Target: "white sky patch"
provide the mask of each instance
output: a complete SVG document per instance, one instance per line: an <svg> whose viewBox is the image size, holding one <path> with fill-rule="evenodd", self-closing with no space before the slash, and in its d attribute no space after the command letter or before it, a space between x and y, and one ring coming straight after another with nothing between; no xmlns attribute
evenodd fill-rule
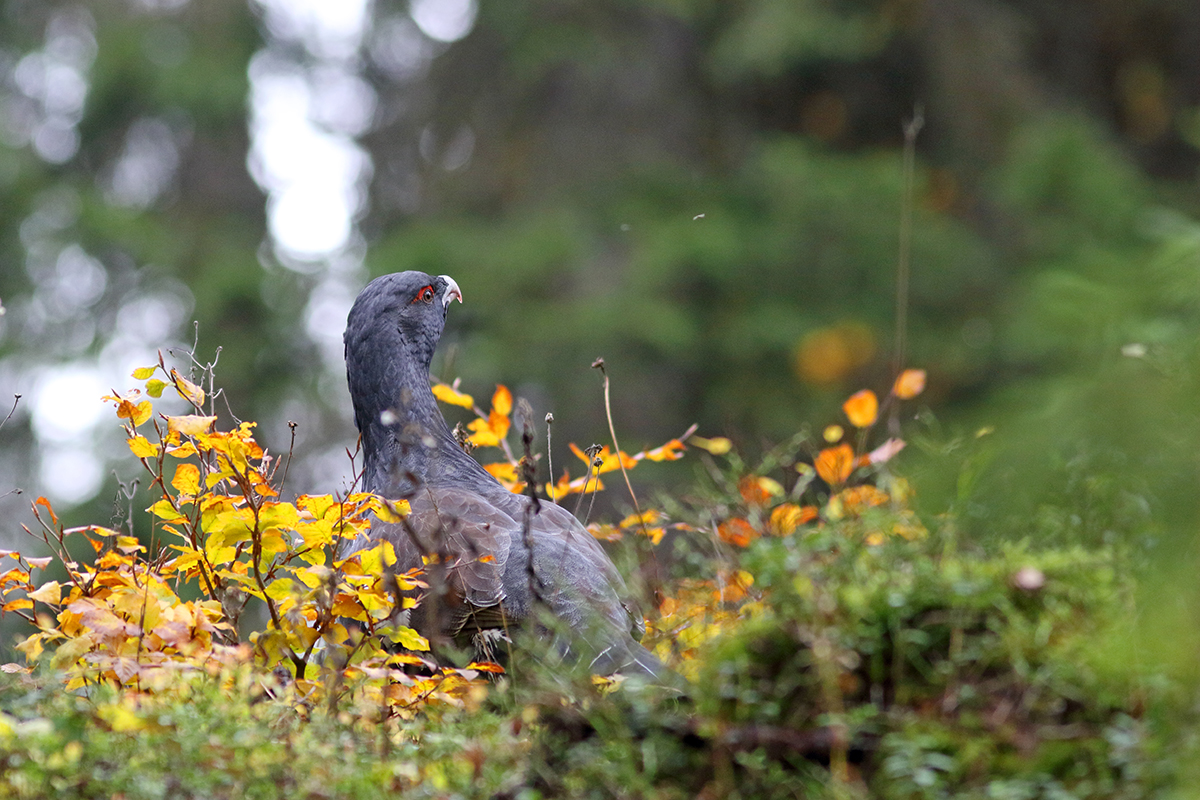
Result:
<svg viewBox="0 0 1200 800"><path fill-rule="evenodd" d="M368 129L374 118L376 97L370 86L359 76L356 56L366 29L368 5L360 0L262 0L267 26L276 38L301 43L315 58L316 64L301 64L269 48L258 53L249 66L252 149L247 160L252 176L268 192L268 226L276 251L284 265L297 266L296 262L319 262L335 255L351 243L356 220L364 212L372 167L369 155L353 139Z"/></svg>
<svg viewBox="0 0 1200 800"><path fill-rule="evenodd" d="M414 21L425 35L437 41L448 43L456 41L466 36L474 26L478 10L477 0L411 0L409 12Z"/></svg>
<svg viewBox="0 0 1200 800"><path fill-rule="evenodd" d="M57 445L42 448L40 455L39 480L50 500L60 507L64 505L76 505L94 497L101 487L104 477L104 465L89 447L66 447Z"/></svg>
<svg viewBox="0 0 1200 800"><path fill-rule="evenodd" d="M369 0L259 0L268 29L277 38L302 43L315 57L326 59L349 59L355 55L368 21L370 6Z"/></svg>
<svg viewBox="0 0 1200 800"><path fill-rule="evenodd" d="M37 381L32 404L32 420L34 429L39 439L44 442L66 443L90 437L92 431L111 411L100 398L108 392L100 373L94 366L83 364L68 364L47 369Z"/></svg>

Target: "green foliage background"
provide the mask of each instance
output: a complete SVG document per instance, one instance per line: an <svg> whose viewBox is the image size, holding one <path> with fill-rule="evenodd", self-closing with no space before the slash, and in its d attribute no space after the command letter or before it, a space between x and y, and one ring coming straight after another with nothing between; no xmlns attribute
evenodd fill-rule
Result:
<svg viewBox="0 0 1200 800"><path fill-rule="evenodd" d="M373 164L345 251L309 262L282 254L268 231L267 194L248 169L252 58L281 57L309 82L328 61L304 36L273 22L275 4L221 0L71 3L0 0L0 395L24 395L0 436L0 493L10 540L42 486L49 443L37 433L38 386L48 368L102 363L116 381L143 350L190 344L197 319L201 358L222 347L219 375L234 413L261 422L261 441L285 452L296 419L296 491L337 489L335 455L354 440L333 329L318 337L305 316L334 286L352 294L372 275L410 267L455 276L468 302L453 310L442 373L481 397L501 380L557 418L556 440L603 440L605 424L591 360L603 354L615 381L614 412L630 450L699 424L702 434L729 434L750 451L832 418L849 390L889 385L901 197L901 124L920 105L926 121L917 144L908 363L930 371L925 410L909 425L905 459L926 517L949 512L972 541L1110 547L1137 570L1147 656L1194 674L1197 648L1197 419L1200 245L1200 5L1170 0L1018 2L1014 0L657 0L481 0L471 33L449 45L422 38L409 73L389 69L382 34L411 22L407 2L370 4L363 42L346 61L376 102L370 126L352 136ZM113 193L113 173L146 121L167 131L177 162L138 202ZM796 365L807 336L855 330L853 366L817 382ZM127 459L115 428L90 428L76 445L114 463ZM68 515L75 522L107 521L117 486L112 479ZM61 257L84 251L98 292L79 294ZM53 80L53 64L69 64L85 88L78 104ZM168 310L166 328L135 324L149 297ZM473 141L466 163L454 162L452 144L465 129Z"/></svg>

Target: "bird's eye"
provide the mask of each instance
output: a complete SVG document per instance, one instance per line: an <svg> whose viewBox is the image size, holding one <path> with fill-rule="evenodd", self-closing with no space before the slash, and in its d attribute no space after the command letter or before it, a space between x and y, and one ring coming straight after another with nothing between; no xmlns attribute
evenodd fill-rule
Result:
<svg viewBox="0 0 1200 800"><path fill-rule="evenodd" d="M418 300L427 303L431 303L435 296L435 291L432 285L421 288L414 299L414 303Z"/></svg>

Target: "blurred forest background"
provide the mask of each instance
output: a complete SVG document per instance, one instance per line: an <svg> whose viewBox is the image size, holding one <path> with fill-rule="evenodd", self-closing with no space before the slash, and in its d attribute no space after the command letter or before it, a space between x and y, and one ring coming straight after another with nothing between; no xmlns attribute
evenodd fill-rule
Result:
<svg viewBox="0 0 1200 800"><path fill-rule="evenodd" d="M45 493L77 523L122 520L115 475L137 475L103 393L131 387L130 371L155 362L158 348L189 349L197 320L201 362L221 348L217 376L234 415L259 421L259 441L282 454L297 431L291 488L327 492L343 485L353 433L340 350L346 310L370 276L408 268L453 275L467 302L453 308L438 373L484 400L499 381L556 417L555 445L606 440L596 356L605 356L614 382L614 417L627 450L660 443L696 421L705 435L729 434L749 450L833 420L850 391L890 385L902 177L903 124L920 107L926 121L917 143L908 365L929 370L926 412L904 424L913 446L901 457L925 513L952 512L976 536L1115 544L1158 566L1173 607L1194 610L1200 411L1200 4L1189 0L329 0L0 0L0 398L22 397L0 435L4 540L14 541L31 499Z"/></svg>

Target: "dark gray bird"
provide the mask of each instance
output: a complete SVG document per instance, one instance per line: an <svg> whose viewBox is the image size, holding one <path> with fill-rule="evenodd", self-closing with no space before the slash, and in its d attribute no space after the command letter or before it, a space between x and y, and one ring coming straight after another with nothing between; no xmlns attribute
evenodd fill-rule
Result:
<svg viewBox="0 0 1200 800"><path fill-rule="evenodd" d="M350 311L344 339L348 381L365 459L365 488L386 498L410 500L411 512L404 523L373 522L369 538L393 543L402 570L422 565L422 556L434 556L429 591L414 613L412 624L426 636L477 646L531 618L538 602L573 629L570 641L558 640L560 651L587 658L593 673L639 675L654 679L670 674L660 661L635 640L644 630L644 620L631 602L624 582L603 549L571 513L545 499L536 504L529 498L509 492L460 447L444 420L430 388L429 366L452 300L463 298L452 278L410 271L377 277L361 292Z"/></svg>

